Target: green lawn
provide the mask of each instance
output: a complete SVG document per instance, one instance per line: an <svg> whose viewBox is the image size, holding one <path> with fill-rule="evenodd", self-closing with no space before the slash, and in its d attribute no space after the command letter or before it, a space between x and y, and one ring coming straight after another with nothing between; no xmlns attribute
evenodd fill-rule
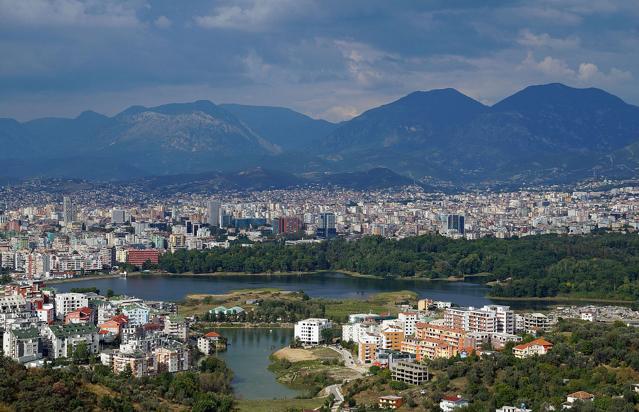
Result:
<svg viewBox="0 0 639 412"><path fill-rule="evenodd" d="M405 301L415 304L417 299L417 293L410 291L400 291L396 292L390 292L380 293L365 299L326 300L326 317L334 319L339 319L343 321L347 319L349 314L360 313L384 313L389 312L392 314L396 314L398 310L396 304Z"/></svg>
<svg viewBox="0 0 639 412"><path fill-rule="evenodd" d="M238 411L241 412L277 412L281 411L283 412L290 408L307 409L313 409L322 405L325 400L321 398L315 398L311 399L294 399L272 400L241 400L237 401Z"/></svg>

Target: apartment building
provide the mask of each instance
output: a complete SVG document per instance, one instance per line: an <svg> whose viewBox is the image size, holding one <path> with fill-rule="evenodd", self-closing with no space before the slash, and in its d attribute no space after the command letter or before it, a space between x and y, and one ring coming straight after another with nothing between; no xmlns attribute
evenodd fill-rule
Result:
<svg viewBox="0 0 639 412"><path fill-rule="evenodd" d="M73 311L77 310L83 307L89 307L89 300L87 295L80 293L60 293L55 295L55 308L56 318L62 320L64 319L66 314Z"/></svg>
<svg viewBox="0 0 639 412"><path fill-rule="evenodd" d="M67 325L48 325L44 330L45 339L47 340L49 352L48 357L55 359L69 357L75 350L80 343L85 343L89 352L94 354L98 353L99 345L99 336L97 326L88 324L69 324Z"/></svg>
<svg viewBox="0 0 639 412"><path fill-rule="evenodd" d="M316 345L322 343L324 340L321 332L326 329L330 329L332 327L332 323L328 319L314 318L310 318L297 322L294 328L294 338L305 344L312 345Z"/></svg>
<svg viewBox="0 0 639 412"><path fill-rule="evenodd" d="M401 346L405 336L403 328L392 327L388 327L380 332L381 338L381 348L388 350L401 350Z"/></svg>
<svg viewBox="0 0 639 412"><path fill-rule="evenodd" d="M27 328L12 328L4 332L3 337L3 352L5 356L9 357L18 362L25 363L43 358L42 347L39 330L35 327L29 327Z"/></svg>
<svg viewBox="0 0 639 412"><path fill-rule="evenodd" d="M515 314L508 306L494 305L488 305L478 309L473 307L451 308L446 309L444 316L445 323L450 327L461 329L468 332L496 332L513 334L515 331Z"/></svg>

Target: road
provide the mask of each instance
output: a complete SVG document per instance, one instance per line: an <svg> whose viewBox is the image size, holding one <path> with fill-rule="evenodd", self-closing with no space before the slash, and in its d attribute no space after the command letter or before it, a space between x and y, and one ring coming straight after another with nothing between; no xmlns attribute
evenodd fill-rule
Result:
<svg viewBox="0 0 639 412"><path fill-rule="evenodd" d="M327 387L326 388L326 392L327 394L331 394L335 397L333 398L335 399L331 408L331 412L338 412L340 407L344 400L344 398L341 392L340 388L341 384L335 384Z"/></svg>
<svg viewBox="0 0 639 412"><path fill-rule="evenodd" d="M353 358L351 352L337 345L333 345L329 346L327 345L325 346L337 352L341 355L344 362L345 366L362 374L363 375L368 372L368 368L364 366L359 365Z"/></svg>

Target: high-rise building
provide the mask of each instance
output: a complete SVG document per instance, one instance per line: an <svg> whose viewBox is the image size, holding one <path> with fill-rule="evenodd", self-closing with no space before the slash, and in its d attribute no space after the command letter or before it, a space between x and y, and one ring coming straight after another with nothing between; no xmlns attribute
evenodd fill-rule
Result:
<svg viewBox="0 0 639 412"><path fill-rule="evenodd" d="M273 220L273 229L276 234L292 234L300 232L302 229L302 221L297 217L284 216Z"/></svg>
<svg viewBox="0 0 639 412"><path fill-rule="evenodd" d="M121 209L112 209L111 214L111 222L114 224L123 224L129 221L130 220L130 216L129 215L125 210Z"/></svg>
<svg viewBox="0 0 639 412"><path fill-rule="evenodd" d="M464 234L464 221L465 219L463 215L450 214L447 218L447 230L450 231L455 231L460 234Z"/></svg>
<svg viewBox="0 0 639 412"><path fill-rule="evenodd" d="M318 221L316 233L317 237L322 238L330 238L336 236L336 221L335 214L330 212L320 214Z"/></svg>
<svg viewBox="0 0 639 412"><path fill-rule="evenodd" d="M74 220L75 216L74 215L74 207L70 197L64 195L63 200L63 219L65 227L70 225Z"/></svg>
<svg viewBox="0 0 639 412"><path fill-rule="evenodd" d="M220 215L221 205L219 201L213 200L208 201L208 222L210 226L219 227L220 225Z"/></svg>

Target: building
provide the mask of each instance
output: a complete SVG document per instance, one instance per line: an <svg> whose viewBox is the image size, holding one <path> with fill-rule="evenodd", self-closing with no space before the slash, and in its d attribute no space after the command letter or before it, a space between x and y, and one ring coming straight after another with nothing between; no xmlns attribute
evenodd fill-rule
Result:
<svg viewBox="0 0 639 412"><path fill-rule="evenodd" d="M411 336L415 334L416 327L419 317L419 313L412 311L410 312L400 312L397 319L403 323L404 331L404 336Z"/></svg>
<svg viewBox="0 0 639 412"><path fill-rule="evenodd" d="M148 261L152 264L157 265L159 261L159 250L155 249L129 249L127 254L127 258L126 262L132 265L137 267L141 267Z"/></svg>
<svg viewBox="0 0 639 412"><path fill-rule="evenodd" d="M456 409L468 406L469 402L458 395L454 395L452 396L446 396L442 398L439 404L440 410L443 412L451 412Z"/></svg>
<svg viewBox="0 0 639 412"><path fill-rule="evenodd" d="M168 372L171 373L189 370L190 366L190 352L187 346L178 343L161 347L154 350L156 373Z"/></svg>
<svg viewBox="0 0 639 412"><path fill-rule="evenodd" d="M64 319L66 314L73 311L77 310L83 307L89 307L89 300L87 295L80 293L60 293L55 295L55 308L56 318L62 320Z"/></svg>
<svg viewBox="0 0 639 412"><path fill-rule="evenodd" d="M168 335L178 339L182 341L186 341L188 334L188 325L184 317L177 315L171 315L165 317L164 322L164 333Z"/></svg>
<svg viewBox="0 0 639 412"><path fill-rule="evenodd" d="M305 344L314 345L321 344L324 340L322 336L322 330L329 329L332 327L332 323L328 319L310 318L309 319L303 320L296 323L294 329L294 335L295 339L300 341Z"/></svg>
<svg viewBox="0 0 639 412"><path fill-rule="evenodd" d="M75 215L74 206L72 202L70 197L64 195L63 200L63 218L64 226L67 227L71 226L71 224L75 219Z"/></svg>
<svg viewBox="0 0 639 412"><path fill-rule="evenodd" d="M336 230L336 221L335 214L330 212L320 214L317 224L316 235L319 238L326 239L335 237L337 235Z"/></svg>
<svg viewBox="0 0 639 412"><path fill-rule="evenodd" d="M390 367L393 380L400 381L415 385L418 385L429 380L429 374L428 367L425 365L413 362L403 360L392 363Z"/></svg>
<svg viewBox="0 0 639 412"><path fill-rule="evenodd" d="M223 337L217 332L211 331L202 336L198 338L197 345L198 349L203 353L207 355L214 353L218 350L226 350L226 344Z"/></svg>
<svg viewBox="0 0 639 412"><path fill-rule="evenodd" d="M360 337L358 344L358 359L361 364L365 364L370 363L376 360L378 348L380 347L381 337L377 334L372 334L366 333Z"/></svg>
<svg viewBox="0 0 639 412"><path fill-rule="evenodd" d="M394 395L385 395L387 396L382 396L378 398L378 405L380 409L390 409L392 410L397 409L404 404L404 398L400 396Z"/></svg>
<svg viewBox="0 0 639 412"><path fill-rule="evenodd" d="M551 325L549 318L545 315L541 313L525 313L522 319L523 323L522 327L517 328L527 333L535 334L539 332L545 332L549 330Z"/></svg>
<svg viewBox="0 0 639 412"><path fill-rule="evenodd" d="M496 411L494 412L533 412L532 409L528 409L523 403L520 407L510 406L504 406L500 408L496 409Z"/></svg>
<svg viewBox="0 0 639 412"><path fill-rule="evenodd" d="M26 328L12 328L4 332L3 337L3 351L5 356L9 357L18 362L25 363L40 359L42 358L42 345L39 330L33 326Z"/></svg>
<svg viewBox="0 0 639 412"><path fill-rule="evenodd" d="M129 215L125 210L121 209L112 209L111 212L111 223L116 224L123 224L129 221L130 219Z"/></svg>
<svg viewBox="0 0 639 412"><path fill-rule="evenodd" d="M207 205L207 220L210 226L215 227L220 227L221 209L221 205L219 201L214 200L210 200Z"/></svg>
<svg viewBox="0 0 639 412"><path fill-rule="evenodd" d="M381 332L381 349L400 351L405 336L404 334L404 330L393 326L389 326Z"/></svg>
<svg viewBox="0 0 639 412"><path fill-rule="evenodd" d="M130 326L138 326L147 324L149 321L150 309L146 305L139 303L132 303L121 306L121 312L128 318Z"/></svg>
<svg viewBox="0 0 639 412"><path fill-rule="evenodd" d="M298 233L302 231L302 221L297 217L284 216L273 220L273 230L275 234L283 235L288 234L294 234Z"/></svg>
<svg viewBox="0 0 639 412"><path fill-rule="evenodd" d="M464 215L450 214L447 217L447 231L450 233L457 233L463 235L465 232L465 219Z"/></svg>
<svg viewBox="0 0 639 412"><path fill-rule="evenodd" d="M567 395L567 400L562 405L562 409L571 409L575 406L575 402L593 402L595 398L594 395L584 391L578 391Z"/></svg>
<svg viewBox="0 0 639 412"><path fill-rule="evenodd" d="M64 323L67 324L71 323L76 324L95 324L95 311L88 307L83 307L76 310L69 312L65 316Z"/></svg>
<svg viewBox="0 0 639 412"><path fill-rule="evenodd" d="M209 310L209 314L217 316L220 315L237 315L245 312L246 311L242 308L238 306L233 306L235 307L228 308L224 306L219 306Z"/></svg>
<svg viewBox="0 0 639 412"><path fill-rule="evenodd" d="M89 353L96 354L99 348L99 336L97 327L95 325L83 324L70 324L66 325L49 325L44 329L45 338L48 342L48 357L54 359L70 357L73 353L80 343L85 343Z"/></svg>
<svg viewBox="0 0 639 412"><path fill-rule="evenodd" d="M511 334L515 333L515 314L508 306L496 305L487 305L479 309L473 307L457 308L450 308L446 309L444 317L445 322L448 326L461 329L468 332L494 332L507 333Z"/></svg>
<svg viewBox="0 0 639 412"><path fill-rule="evenodd" d="M155 359L152 353L138 352L130 352L115 351L111 353L109 359L109 352L105 352L101 353L101 362L107 366L111 366L114 373L122 373L129 369L134 377L138 378L150 375L154 368Z"/></svg>
<svg viewBox="0 0 639 412"><path fill-rule="evenodd" d="M542 338L539 338L527 343L526 343L513 347L513 353L515 357L520 358L525 358L534 356L538 356L547 354L552 348L553 344L549 342Z"/></svg>

